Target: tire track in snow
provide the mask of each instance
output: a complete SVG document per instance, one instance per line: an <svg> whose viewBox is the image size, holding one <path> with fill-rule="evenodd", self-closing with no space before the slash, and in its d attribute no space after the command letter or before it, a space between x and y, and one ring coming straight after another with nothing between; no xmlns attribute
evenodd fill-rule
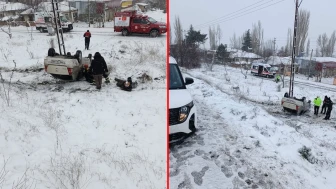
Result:
<svg viewBox="0 0 336 189"><path fill-rule="evenodd" d="M198 131L183 143L172 147L170 154L171 167L170 168L171 188L211 188L205 184L209 184L208 180L214 172L219 174L220 179L219 183L226 183L224 186L236 188L275 188L284 188L278 183L274 182L275 178L272 177L270 173L264 173L264 171L260 170L251 163L248 157L249 150L245 150L241 147L245 145L238 141L240 136L237 132L230 129L227 125L226 121L221 118L220 113L215 111L204 102L202 100L203 95L207 93L206 89L200 87L202 96L195 96L194 99L198 107L198 121L199 119ZM200 168L194 170L186 171L189 166ZM221 186L216 184L215 188L222 188ZM184 173L184 177L178 176Z"/></svg>

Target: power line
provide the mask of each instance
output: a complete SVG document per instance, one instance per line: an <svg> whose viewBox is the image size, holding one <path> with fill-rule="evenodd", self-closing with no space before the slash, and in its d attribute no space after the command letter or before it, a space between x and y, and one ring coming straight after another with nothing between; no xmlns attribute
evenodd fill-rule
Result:
<svg viewBox="0 0 336 189"><path fill-rule="evenodd" d="M263 1L264 1L266 0L263 0L259 1L253 4L243 8L236 11L223 16L213 20L211 20L205 23L194 26L194 27L198 27L204 25L205 24L209 24L207 23L213 22L217 20L219 20L233 14L237 12L241 12L240 11L252 6L257 4ZM274 0L270 0L272 1Z"/></svg>
<svg viewBox="0 0 336 189"><path fill-rule="evenodd" d="M274 5L284 1L285 0L280 0L282 1L279 1L275 3L269 5L253 11L251 11L241 15L237 15L236 17L231 17L218 22L217 23L209 24L207 26L201 27L200 28L200 29L208 26L216 24L229 21L236 19L251 13L261 10Z"/></svg>

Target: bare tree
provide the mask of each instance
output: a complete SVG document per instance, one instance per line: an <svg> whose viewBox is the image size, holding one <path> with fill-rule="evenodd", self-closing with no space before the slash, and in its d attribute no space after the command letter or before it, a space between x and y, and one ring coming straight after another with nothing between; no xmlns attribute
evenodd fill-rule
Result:
<svg viewBox="0 0 336 189"><path fill-rule="evenodd" d="M216 37L216 47L217 49L221 41L222 35L222 31L219 24L218 26L217 24Z"/></svg>
<svg viewBox="0 0 336 189"><path fill-rule="evenodd" d="M209 39L210 49L212 50L216 50L218 42L216 41L218 40L217 36L217 32L215 27L213 25L212 29L210 25L209 30Z"/></svg>
<svg viewBox="0 0 336 189"><path fill-rule="evenodd" d="M290 56L292 51L292 42L293 42L291 29L289 27L287 35L287 41L285 49L286 56Z"/></svg>
<svg viewBox="0 0 336 189"><path fill-rule="evenodd" d="M329 57L332 57L334 52L336 40L336 35L335 30L331 35L328 42L327 49L327 54L325 54Z"/></svg>
<svg viewBox="0 0 336 189"><path fill-rule="evenodd" d="M267 61L269 57L273 55L274 49L273 40L270 39L268 40L263 44L262 55Z"/></svg>
<svg viewBox="0 0 336 189"><path fill-rule="evenodd" d="M2 89L0 95L1 97L2 95L4 99L8 107L9 105L10 107L11 97L10 99L11 95L10 93L11 89L11 86L14 73L16 70L16 63L13 59L14 67L9 78L9 80L10 81L6 82L1 73L1 70L0 73L0 83L2 83ZM7 86L4 84L7 83Z"/></svg>
<svg viewBox="0 0 336 189"><path fill-rule="evenodd" d="M236 36L236 33L234 33L233 37L230 38L230 42L231 48L238 49L240 48L240 42L239 44L238 40Z"/></svg>
<svg viewBox="0 0 336 189"><path fill-rule="evenodd" d="M252 27L251 37L252 43L251 41L252 45L253 52L260 55L263 43L263 35L264 31L263 29L260 21L258 21L258 24L253 24Z"/></svg>
<svg viewBox="0 0 336 189"><path fill-rule="evenodd" d="M174 31L175 35L175 44L180 45L178 44L182 44L183 38L183 31L182 26L180 20L178 16L176 16L175 19Z"/></svg>
<svg viewBox="0 0 336 189"><path fill-rule="evenodd" d="M320 50L318 47L316 47L315 52L315 57L319 57L320 56L320 52L319 54Z"/></svg>
<svg viewBox="0 0 336 189"><path fill-rule="evenodd" d="M328 39L329 41L327 34L325 33L321 35L319 35L317 42L317 44L321 54L319 54L323 57L326 56L328 48L327 45L328 47Z"/></svg>
<svg viewBox="0 0 336 189"><path fill-rule="evenodd" d="M296 52L296 57L300 52L304 52L305 50L305 42L307 38L308 34L309 25L310 19L310 11L306 10L300 10L298 17L297 35L297 42L296 40L297 48L298 48Z"/></svg>
<svg viewBox="0 0 336 189"><path fill-rule="evenodd" d="M310 48L310 39L308 39L306 47L306 54L305 52L306 56L309 56Z"/></svg>

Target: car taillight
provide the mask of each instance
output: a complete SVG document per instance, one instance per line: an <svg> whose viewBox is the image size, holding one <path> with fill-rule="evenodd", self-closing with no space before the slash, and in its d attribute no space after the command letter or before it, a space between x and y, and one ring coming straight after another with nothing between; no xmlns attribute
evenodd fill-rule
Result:
<svg viewBox="0 0 336 189"><path fill-rule="evenodd" d="M284 101L281 101L281 105L283 105Z"/></svg>
<svg viewBox="0 0 336 189"><path fill-rule="evenodd" d="M67 68L69 75L72 75L72 68Z"/></svg>
<svg viewBox="0 0 336 189"><path fill-rule="evenodd" d="M296 105L296 109L298 112L299 107L300 106Z"/></svg>
<svg viewBox="0 0 336 189"><path fill-rule="evenodd" d="M48 66L46 64L45 66L45 70L47 73L47 70Z"/></svg>

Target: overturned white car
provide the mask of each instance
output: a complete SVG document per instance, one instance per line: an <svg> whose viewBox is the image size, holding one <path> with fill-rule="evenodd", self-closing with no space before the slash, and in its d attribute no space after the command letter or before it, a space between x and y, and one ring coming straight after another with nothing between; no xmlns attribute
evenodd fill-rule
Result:
<svg viewBox="0 0 336 189"><path fill-rule="evenodd" d="M81 79L83 76L83 72L84 64L90 65L91 61L89 57L82 58L82 52L78 49L74 55L71 55L68 51L67 55L60 55L52 48L51 47L48 51L48 56L44 59L44 63L45 71L53 76L53 77L61 79L70 79L74 81L77 80Z"/></svg>

